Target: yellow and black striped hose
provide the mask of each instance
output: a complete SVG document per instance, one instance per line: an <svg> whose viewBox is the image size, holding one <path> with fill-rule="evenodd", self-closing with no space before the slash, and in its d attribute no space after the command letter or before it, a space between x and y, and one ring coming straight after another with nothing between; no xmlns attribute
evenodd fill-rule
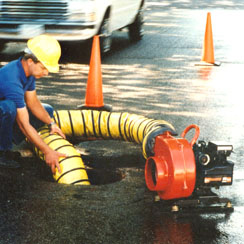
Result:
<svg viewBox="0 0 244 244"><path fill-rule="evenodd" d="M170 131L172 135L176 135L174 127L166 121L150 119L140 115L132 114L125 112L120 113L118 112L111 112L91 110L58 110L60 111L55 111L54 116L55 121L61 129L64 134L69 138L74 139L88 140L92 138L111 139L122 140L134 142L142 145L143 156L147 158L154 155L153 149L154 145L155 137L162 134L166 131ZM84 164L79 154L69 142L57 135L50 135L47 127L40 128L40 134L44 141L52 148L69 155L67 158L60 159L60 164L62 172L60 175L58 172L53 176L55 180L60 183L75 184L90 184L84 166ZM36 149L36 151L40 158L43 159L43 154Z"/></svg>
<svg viewBox="0 0 244 244"><path fill-rule="evenodd" d="M153 155L153 141L156 136L162 134L166 131L170 131L172 135L176 135L174 127L166 121L150 119L140 115L125 113L100 111L92 110L61 110L59 111L55 111L54 116L56 122L67 137L74 138L80 138L83 140L91 138L114 139L135 142L143 145L143 154L145 158Z"/></svg>
<svg viewBox="0 0 244 244"><path fill-rule="evenodd" d="M45 126L39 129L39 134L43 140L47 145L54 150L68 155L67 157L59 159L59 162L61 170L61 175L56 169L56 173L53 176L54 180L59 183L71 184L78 185L90 185L89 179L82 159L80 155L76 150L72 144L63 138L59 135L55 134L51 134L47 126ZM35 147L34 149L39 158L43 160L45 159L43 154L40 150Z"/></svg>

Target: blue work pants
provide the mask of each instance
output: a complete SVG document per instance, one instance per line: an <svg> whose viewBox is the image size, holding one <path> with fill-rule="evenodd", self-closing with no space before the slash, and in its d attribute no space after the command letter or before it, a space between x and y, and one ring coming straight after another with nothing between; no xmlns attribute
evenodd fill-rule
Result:
<svg viewBox="0 0 244 244"><path fill-rule="evenodd" d="M13 141L16 145L22 142L25 138L25 136L20 129L16 121L16 115L17 111L15 103L9 100L4 100L0 101L0 150L11 150ZM31 125L36 129L37 129L43 126L44 124L43 122L39 120L28 110L29 114L29 120ZM53 117L53 107L47 104L42 104L51 117Z"/></svg>
<svg viewBox="0 0 244 244"><path fill-rule="evenodd" d="M0 150L10 150L12 147L13 130L13 126L15 121L16 115L16 106L14 102L9 100L4 100L0 101Z"/></svg>

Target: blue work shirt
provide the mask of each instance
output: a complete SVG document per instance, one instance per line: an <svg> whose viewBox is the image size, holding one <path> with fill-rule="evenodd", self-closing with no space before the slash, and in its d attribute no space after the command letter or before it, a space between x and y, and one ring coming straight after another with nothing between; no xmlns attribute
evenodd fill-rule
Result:
<svg viewBox="0 0 244 244"><path fill-rule="evenodd" d="M0 69L0 100L4 100L6 99L11 100L15 102L17 108L22 108L26 106L25 100L24 97L26 91L31 91L35 90L35 77L33 76L26 77L21 61L21 58L17 59L19 60L15 60L9 63Z"/></svg>

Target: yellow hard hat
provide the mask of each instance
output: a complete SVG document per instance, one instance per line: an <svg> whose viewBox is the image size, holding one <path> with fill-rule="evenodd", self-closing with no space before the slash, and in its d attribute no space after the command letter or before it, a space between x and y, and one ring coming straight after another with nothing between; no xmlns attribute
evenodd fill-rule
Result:
<svg viewBox="0 0 244 244"><path fill-rule="evenodd" d="M51 36L42 34L31 39L27 41L27 46L30 50L42 64L46 67L49 72L53 72L55 73L59 71L59 66L58 62L60 58L61 54L61 48L59 43L56 39Z"/></svg>

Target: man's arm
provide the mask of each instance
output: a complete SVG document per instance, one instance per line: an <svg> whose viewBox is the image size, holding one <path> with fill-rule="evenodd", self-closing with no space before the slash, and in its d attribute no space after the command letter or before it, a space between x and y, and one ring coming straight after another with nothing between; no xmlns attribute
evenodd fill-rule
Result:
<svg viewBox="0 0 244 244"><path fill-rule="evenodd" d="M53 121L51 117L50 117L48 113L43 107L40 101L37 96L35 89L34 91L27 91L25 94L25 100L28 108L30 109L34 116L44 123L49 124ZM51 126L51 134L56 133L57 133L63 137L64 139L65 137L60 128L55 124Z"/></svg>
<svg viewBox="0 0 244 244"><path fill-rule="evenodd" d="M31 142L42 151L45 157L45 160L47 164L51 169L54 174L55 172L55 168L56 166L58 170L61 174L61 171L59 163L59 158L62 157L66 157L67 155L57 152L51 149L41 138L38 134L34 127L29 123L29 115L26 107L22 108L17 108L17 113L16 120L19 126L23 133L28 139Z"/></svg>

